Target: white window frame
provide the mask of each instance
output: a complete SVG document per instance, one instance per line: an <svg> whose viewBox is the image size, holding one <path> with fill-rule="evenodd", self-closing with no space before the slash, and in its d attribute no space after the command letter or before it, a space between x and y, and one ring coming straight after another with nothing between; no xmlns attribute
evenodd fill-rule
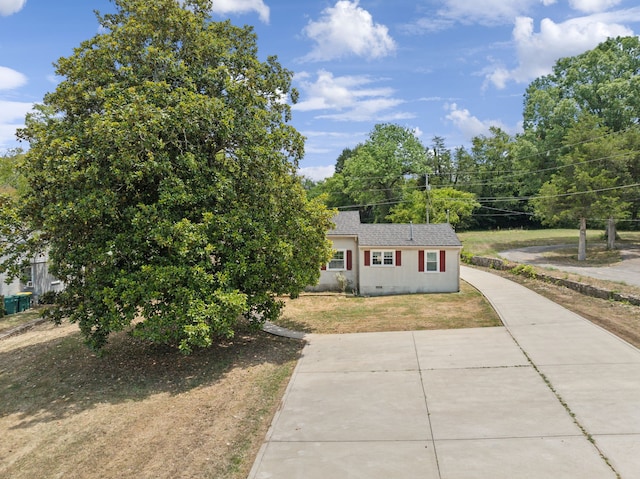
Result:
<svg viewBox="0 0 640 479"><path fill-rule="evenodd" d="M371 266L376 267L395 267L395 256L396 254L395 250L371 250ZM390 255L391 263L386 263L385 260L387 259L386 254ZM376 256L379 255L381 263L376 263Z"/></svg>
<svg viewBox="0 0 640 479"><path fill-rule="evenodd" d="M327 263L326 268L329 271L347 271L347 249L334 249L334 255L331 260ZM331 267L332 262L341 260L335 258L339 254L337 253L342 253L342 267Z"/></svg>
<svg viewBox="0 0 640 479"><path fill-rule="evenodd" d="M425 264L424 269L426 273L440 273L440 250L425 250L424 257ZM429 255L431 254L435 255L435 261L429 261ZM429 269L428 264L435 264L435 269Z"/></svg>

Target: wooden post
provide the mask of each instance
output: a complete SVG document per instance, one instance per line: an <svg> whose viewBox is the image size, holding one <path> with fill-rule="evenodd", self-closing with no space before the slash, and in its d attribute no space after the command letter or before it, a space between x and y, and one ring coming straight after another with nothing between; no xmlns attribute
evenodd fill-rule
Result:
<svg viewBox="0 0 640 479"><path fill-rule="evenodd" d="M578 261L585 261L587 256L586 255L586 217L581 217L580 220L579 247L578 245Z"/></svg>
<svg viewBox="0 0 640 479"><path fill-rule="evenodd" d="M607 226L607 250L615 250L616 229L615 222L613 218L609 218Z"/></svg>

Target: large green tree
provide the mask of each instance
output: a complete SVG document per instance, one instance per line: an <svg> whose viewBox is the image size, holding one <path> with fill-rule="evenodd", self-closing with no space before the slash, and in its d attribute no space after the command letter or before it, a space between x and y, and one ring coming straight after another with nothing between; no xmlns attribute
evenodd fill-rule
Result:
<svg viewBox="0 0 640 479"><path fill-rule="evenodd" d="M396 124L377 124L371 132L367 141L357 147L345 161L341 174L344 180L344 192L355 202L371 213L371 220L375 222L385 222L391 206L401 200L404 187L408 180L427 174L426 150L420 141L411 130Z"/></svg>
<svg viewBox="0 0 640 479"><path fill-rule="evenodd" d="M598 118L599 123L614 131L620 131L637 122L640 117L640 37L626 37L610 38L593 49L579 55L560 59L554 66L551 74L535 79L527 89L525 97L524 120L524 130L535 130L541 139L552 137L556 145L561 143L567 128L573 125L582 114L591 114Z"/></svg>
<svg viewBox="0 0 640 479"><path fill-rule="evenodd" d="M629 160L633 153L625 148L625 136L621 134L610 134L608 128L598 125L598 119L592 115L585 114L567 134L566 143L576 146L560 158L560 167L542 187L538 196L533 201L536 213L544 223L552 226L578 224L580 229L578 259L585 260L587 255L586 244L587 219L601 224L605 218L624 218L628 213L629 203L624 199L628 196L627 187L631 184L628 169Z"/></svg>
<svg viewBox="0 0 640 479"><path fill-rule="evenodd" d="M480 207L473 193L457 190L451 187L444 187L427 191L413 190L407 193L403 202L393 207L388 217L393 223L422 223L426 221L428 204L429 210L429 223L451 223L454 227L465 228L469 226L473 211Z"/></svg>
<svg viewBox="0 0 640 479"><path fill-rule="evenodd" d="M30 184L21 209L28 221L34 242L49 249L53 273L67 284L54 318L66 317L77 322L91 347L102 348L111 332L133 327L137 337L177 346L184 351L209 346L220 336L231 336L241 315L256 324L279 314L278 294L298 294L305 286L318 280L320 266L331 253L324 236L332 214L318 203L307 200L296 170L303 151L303 137L289 124L290 108L284 98L297 99L291 84L292 73L282 67L274 56L259 62L253 29L210 20L211 0L113 0L115 13L98 16L102 32L81 44L70 57L58 59L56 73L64 79L52 93L47 94L36 113L29 115L20 137L30 143L23 170Z"/></svg>
<svg viewBox="0 0 640 479"><path fill-rule="evenodd" d="M640 120L640 37L626 37L610 38L593 49L572 57L563 58L557 61L551 73L534 80L526 90L523 116L524 138L531 146L525 160L529 171L535 172L528 181L533 186L539 186L549 179L561 162L560 158L574 147L566 142L568 131L585 115L593 115L597 120L597 124L615 132L626 130Z"/></svg>

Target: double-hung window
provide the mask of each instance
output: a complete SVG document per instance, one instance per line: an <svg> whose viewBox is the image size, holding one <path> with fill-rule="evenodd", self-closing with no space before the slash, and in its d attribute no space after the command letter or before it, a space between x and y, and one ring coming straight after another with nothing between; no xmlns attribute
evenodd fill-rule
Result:
<svg viewBox="0 0 640 479"><path fill-rule="evenodd" d="M446 251L444 250L435 251L429 250L420 250L418 253L419 260L418 261L418 271L421 272L435 273L439 272L442 273L446 271Z"/></svg>
<svg viewBox="0 0 640 479"><path fill-rule="evenodd" d="M425 270L428 272L439 272L439 251L425 251Z"/></svg>
<svg viewBox="0 0 640 479"><path fill-rule="evenodd" d="M331 260L329 261L327 269L331 271L342 271L347 269L347 262L346 264L347 254L345 249L341 249L339 250L334 250L334 254Z"/></svg>
<svg viewBox="0 0 640 479"><path fill-rule="evenodd" d="M395 251L371 251L372 262L371 262L372 266L394 266L395 264L394 259L395 255Z"/></svg>

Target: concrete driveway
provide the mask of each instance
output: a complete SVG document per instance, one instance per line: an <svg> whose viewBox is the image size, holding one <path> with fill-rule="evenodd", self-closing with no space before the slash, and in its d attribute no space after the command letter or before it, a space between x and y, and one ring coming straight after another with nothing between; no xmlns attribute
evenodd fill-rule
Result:
<svg viewBox="0 0 640 479"><path fill-rule="evenodd" d="M462 277L485 293L504 321L505 327L458 330L352 334L348 335L310 335L282 402L248 479L287 478L445 479L582 478L640 478L640 351L584 319L517 284L488 272L462 267Z"/></svg>
<svg viewBox="0 0 640 479"><path fill-rule="evenodd" d="M618 282L623 282L626 284L640 287L640 249L636 248L629 248L620 250L622 261L614 265L604 267L584 266L571 266L551 263L543 253L557 249L565 248L570 245L554 245L552 246L538 246L528 247L500 252L498 255L510 261L538 266L545 268L553 268L559 270L603 280Z"/></svg>

